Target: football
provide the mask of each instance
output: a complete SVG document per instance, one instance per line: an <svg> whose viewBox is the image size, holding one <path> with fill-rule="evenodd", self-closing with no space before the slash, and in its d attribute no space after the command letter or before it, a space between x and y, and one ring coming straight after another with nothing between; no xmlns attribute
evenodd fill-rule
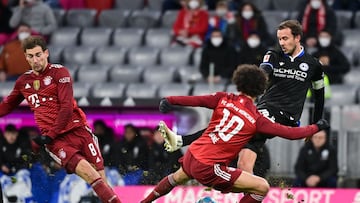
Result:
<svg viewBox="0 0 360 203"><path fill-rule="evenodd" d="M198 203L216 203L211 197L207 196L205 197L203 197L196 202Z"/></svg>

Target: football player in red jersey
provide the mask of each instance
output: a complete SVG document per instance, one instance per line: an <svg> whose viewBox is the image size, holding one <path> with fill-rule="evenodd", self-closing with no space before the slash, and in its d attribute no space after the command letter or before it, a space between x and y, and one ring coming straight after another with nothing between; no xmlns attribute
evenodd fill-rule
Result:
<svg viewBox="0 0 360 203"><path fill-rule="evenodd" d="M257 132L280 136L289 139L301 139L312 135L320 130L328 128L329 124L324 120L320 120L315 124L303 127L291 127L278 124L265 117L259 112L254 104L255 98L264 92L267 82L267 76L263 70L254 65L240 65L234 73L233 78L233 83L237 86L238 94L219 92L211 95L199 96L171 96L166 98L172 104L186 106L197 106L206 107L214 110L208 126L204 133L190 145L184 156L180 159L181 167L178 171L162 179L154 189L141 203L151 202L169 192L177 185L191 179L195 179L205 186L211 187L224 193L231 192L244 192L248 193L240 200L240 203L258 203L262 201L266 195L270 187L268 183L265 179L237 168L227 167L231 161L235 158L244 146Z"/></svg>
<svg viewBox="0 0 360 203"><path fill-rule="evenodd" d="M37 35L24 40L22 44L26 59L31 66L31 70L25 73L18 78L12 91L0 104L0 117L8 114L13 110L25 99L33 112L35 120L43 135L32 140L39 145L44 145L52 158L64 167L68 173L75 173L90 184L102 202L113 203L120 203L119 199L107 183L104 170L103 159L98 147L98 143L87 124L85 114L77 105L73 97L72 79L68 71L64 66L57 64L52 64L48 62L49 52L45 40Z"/></svg>

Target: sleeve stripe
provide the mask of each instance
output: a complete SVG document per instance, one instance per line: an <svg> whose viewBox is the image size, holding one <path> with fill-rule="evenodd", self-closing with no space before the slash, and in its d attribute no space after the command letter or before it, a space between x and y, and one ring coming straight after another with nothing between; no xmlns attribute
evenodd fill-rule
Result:
<svg viewBox="0 0 360 203"><path fill-rule="evenodd" d="M265 66L270 66L271 68L272 69L273 69L273 65L271 63L265 62L263 63L262 64L261 62L260 67Z"/></svg>
<svg viewBox="0 0 360 203"><path fill-rule="evenodd" d="M312 86L314 90L320 90L318 89L324 88L325 84L324 86L324 80L322 79L320 80L314 81L312 82Z"/></svg>

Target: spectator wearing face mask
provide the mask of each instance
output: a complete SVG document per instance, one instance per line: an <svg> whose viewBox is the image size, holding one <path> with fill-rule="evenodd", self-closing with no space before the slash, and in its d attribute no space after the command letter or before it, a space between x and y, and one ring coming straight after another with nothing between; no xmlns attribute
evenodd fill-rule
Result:
<svg viewBox="0 0 360 203"><path fill-rule="evenodd" d="M258 66L262 63L263 59L263 57L267 51L267 47L265 47L261 40L259 36L256 32L252 32L249 36L246 43L240 49L239 55L238 60L239 58L239 64L254 64Z"/></svg>
<svg viewBox="0 0 360 203"><path fill-rule="evenodd" d="M337 26L337 21L335 13L333 9L327 5L326 0L308 0L307 4L299 9L299 14L297 18L302 25L304 35L302 39L305 44L307 48L312 48L316 47L317 43L317 37L321 31L321 30L326 29L332 36L336 36ZM341 35L339 32L339 36Z"/></svg>
<svg viewBox="0 0 360 203"><path fill-rule="evenodd" d="M327 30L323 30L319 33L318 40L318 49L313 55L319 59L323 66L324 73L328 76L330 84L342 84L344 75L350 71L350 63L346 57L338 47L333 43L332 39L332 35Z"/></svg>
<svg viewBox="0 0 360 203"><path fill-rule="evenodd" d="M216 5L215 14L209 17L209 23L207 33L205 39L208 40L213 30L213 29L217 28L217 29L221 30L222 34L229 40L229 43L233 43L234 39L233 40L236 31L235 16L229 9L226 1L220 0L222 1L218 1Z"/></svg>
<svg viewBox="0 0 360 203"><path fill-rule="evenodd" d="M205 47L203 48L201 57L200 66L200 70L204 79L208 82L219 83L226 83L230 80L231 76L237 65L236 56L237 55L234 47L228 44L222 33L219 29L214 29L211 34L210 39L206 41ZM212 63L214 66L214 77L211 77L209 69Z"/></svg>
<svg viewBox="0 0 360 203"><path fill-rule="evenodd" d="M204 3L203 0L185 0L185 4L183 8L179 12L175 22L173 26L173 33L174 37L173 44L179 44L183 46L190 46L196 48L202 46L206 33L208 26L208 12L202 8Z"/></svg>
<svg viewBox="0 0 360 203"><path fill-rule="evenodd" d="M20 0L18 6L14 8L14 12L9 22L10 26L14 28L18 27L21 22L23 22L29 25L33 31L47 37L57 28L57 23L53 12L51 8L41 0Z"/></svg>
<svg viewBox="0 0 360 203"><path fill-rule="evenodd" d="M237 42L240 47L246 44L247 40L249 36L252 32L257 32L260 37L261 41L266 45L264 46L271 46L275 43L274 37L271 36L268 31L267 25L261 12L254 4L250 2L247 2L242 4L239 8L238 13L236 18L237 38Z"/></svg>
<svg viewBox="0 0 360 203"><path fill-rule="evenodd" d="M16 37L15 39L5 44L2 51L0 55L0 82L16 80L20 75L29 70L30 70L30 66L25 57L24 52L21 45L21 41L32 35L30 26L26 23L22 23L17 27Z"/></svg>

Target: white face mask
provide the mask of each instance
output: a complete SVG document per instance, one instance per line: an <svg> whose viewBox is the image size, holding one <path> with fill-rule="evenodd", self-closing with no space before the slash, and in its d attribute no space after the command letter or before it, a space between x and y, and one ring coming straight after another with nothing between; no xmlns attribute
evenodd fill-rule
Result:
<svg viewBox="0 0 360 203"><path fill-rule="evenodd" d="M211 40L212 45L216 47L219 47L223 41L223 38L221 37L212 37Z"/></svg>
<svg viewBox="0 0 360 203"><path fill-rule="evenodd" d="M319 9L322 3L320 0L312 0L310 3L311 7L314 9Z"/></svg>
<svg viewBox="0 0 360 203"><path fill-rule="evenodd" d="M250 48L255 48L259 46L260 44L260 39L258 38L252 37L247 39L247 43Z"/></svg>
<svg viewBox="0 0 360 203"><path fill-rule="evenodd" d="M197 9L199 6L200 5L198 1L196 0L192 0L190 1L189 1L188 5L190 9Z"/></svg>
<svg viewBox="0 0 360 203"><path fill-rule="evenodd" d="M327 37L319 37L319 39L318 40L321 47L328 47L329 46L331 42L331 38Z"/></svg>
<svg viewBox="0 0 360 203"><path fill-rule="evenodd" d="M242 13L242 17L247 20L251 19L252 18L254 14L253 11L243 11Z"/></svg>
<svg viewBox="0 0 360 203"><path fill-rule="evenodd" d="M224 15L228 12L227 11L226 9L216 9L216 11L215 11L217 16L221 17L226 16Z"/></svg>
<svg viewBox="0 0 360 203"><path fill-rule="evenodd" d="M18 35L18 39L22 41L23 40L29 37L30 35L30 33L28 32L20 32Z"/></svg>

